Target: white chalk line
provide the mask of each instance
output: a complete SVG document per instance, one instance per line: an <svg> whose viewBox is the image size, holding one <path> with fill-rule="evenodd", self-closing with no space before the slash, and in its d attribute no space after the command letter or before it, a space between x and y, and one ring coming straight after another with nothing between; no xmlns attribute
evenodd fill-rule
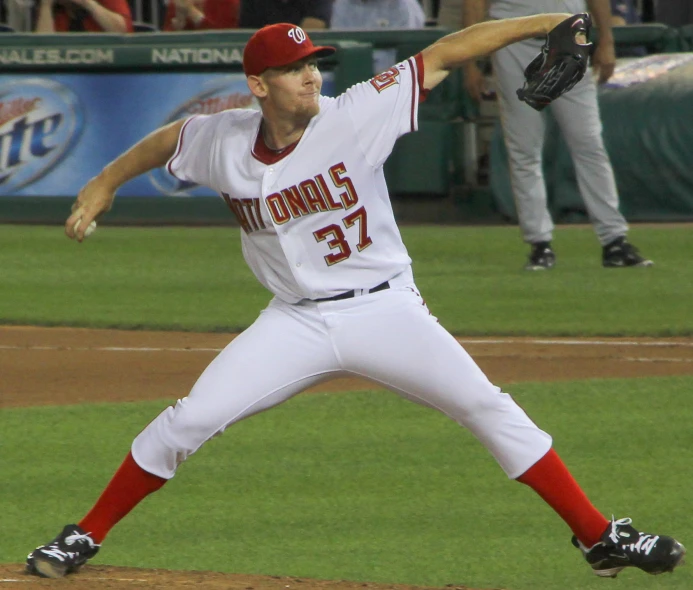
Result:
<svg viewBox="0 0 693 590"><path fill-rule="evenodd" d="M463 344L511 344L520 345L524 344L537 345L554 345L577 346L626 346L647 347L651 346L660 347L693 347L693 340L689 341L648 341L604 340L573 340L551 339L520 339L516 340L511 338L503 339L473 339L457 338L457 341Z"/></svg>
<svg viewBox="0 0 693 590"><path fill-rule="evenodd" d="M85 580L116 582L128 582L126 583L139 582L145 583L151 580L144 579L124 578L96 577L88 577L80 576L80 580ZM35 580L6 579L0 579L0 583L29 583Z"/></svg>
<svg viewBox="0 0 693 590"><path fill-rule="evenodd" d="M142 579L121 578L99 577L80 577L80 579L87 580L95 580L113 582L147 582L152 580Z"/></svg>
<svg viewBox="0 0 693 590"><path fill-rule="evenodd" d="M29 345L25 346L13 345L0 345L0 350L24 350L47 351L92 351L115 352L220 352L224 348L188 347L100 347L96 346L90 347L79 347L52 345Z"/></svg>
<svg viewBox="0 0 693 590"><path fill-rule="evenodd" d="M693 341L665 341L590 340L573 339L569 340L551 339L517 339L507 338L491 339L457 338L457 341L464 345L469 344L492 345L512 345L516 346L529 345L578 346L625 347L659 347L682 348L693 348ZM195 353L204 352L219 353L224 347L131 347L109 346L94 346L88 347L53 345L0 345L0 350L66 351L136 352L191 352Z"/></svg>
<svg viewBox="0 0 693 590"><path fill-rule="evenodd" d="M629 361L634 362L674 362L689 363L693 362L693 358L684 358L664 357L656 358L658 357L644 358L623 357L615 359L617 360Z"/></svg>

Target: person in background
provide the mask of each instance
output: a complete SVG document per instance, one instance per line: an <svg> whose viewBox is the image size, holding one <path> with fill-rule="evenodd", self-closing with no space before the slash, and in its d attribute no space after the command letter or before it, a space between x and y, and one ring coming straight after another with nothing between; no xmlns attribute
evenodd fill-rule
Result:
<svg viewBox="0 0 693 590"><path fill-rule="evenodd" d="M16 32L30 32L34 29L33 22L33 15L35 7L35 0L6 0L5 5L6 14L4 15L6 24Z"/></svg>
<svg viewBox="0 0 693 590"><path fill-rule="evenodd" d="M635 0L611 0L612 22L612 26L623 26L633 24L639 24L641 20Z"/></svg>
<svg viewBox="0 0 693 590"><path fill-rule="evenodd" d="M97 32L126 33L133 32L132 18L131 13L127 0L41 0L40 2L35 32L40 33L67 32Z"/></svg>
<svg viewBox="0 0 693 590"><path fill-rule="evenodd" d="M424 28L426 17L423 9L418 0L334 0L331 28L347 29L416 28Z"/></svg>
<svg viewBox="0 0 693 590"><path fill-rule="evenodd" d="M171 0L167 8L163 29L165 31L229 29L238 28L239 20L240 0Z"/></svg>
<svg viewBox="0 0 693 590"><path fill-rule="evenodd" d="M333 0L242 0L241 5L239 21L240 28L258 29L270 24L283 23L289 23L297 25L304 29L325 29L330 27Z"/></svg>
<svg viewBox="0 0 693 590"><path fill-rule="evenodd" d="M642 21L636 0L611 0L611 7L612 15L611 20L612 26L616 27L640 24ZM629 47L616 47L616 57L641 57L646 55L647 51L646 47L638 45Z"/></svg>
<svg viewBox="0 0 693 590"><path fill-rule="evenodd" d="M463 0L439 0L438 11L436 20L437 26L457 30L461 29L461 19L463 4Z"/></svg>
<svg viewBox="0 0 693 590"><path fill-rule="evenodd" d="M589 9L599 33L599 41L592 57L593 72L588 70L585 76L572 90L552 103L549 108L556 120L572 156L579 190L602 249L602 266L607 268L652 266L653 262L643 257L627 239L628 224L619 210L619 197L612 167L604 145L597 95L596 83L604 83L612 76L616 60L609 0L464 0L460 24L467 28L488 18L501 19L561 11L581 13ZM529 258L524 268L533 271L553 268L556 258L552 245L554 225L547 204L547 191L543 171L542 156L545 133L545 116L517 99L516 90L525 83L524 70L540 49L543 41L529 39L492 53L492 60L505 143L507 149L512 189L523 239L530 245ZM486 88L485 79L475 60L469 60L463 67L465 87L474 100L479 101Z"/></svg>
<svg viewBox="0 0 693 590"><path fill-rule="evenodd" d="M413 29L425 27L426 16L422 7L417 0L334 0L331 28L336 29ZM383 72L396 63L396 49L378 49L373 51L374 73Z"/></svg>

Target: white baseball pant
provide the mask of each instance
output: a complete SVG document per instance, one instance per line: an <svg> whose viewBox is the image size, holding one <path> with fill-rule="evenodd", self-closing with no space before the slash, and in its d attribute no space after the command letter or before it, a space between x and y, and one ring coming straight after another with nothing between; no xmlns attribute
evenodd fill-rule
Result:
<svg viewBox="0 0 693 590"><path fill-rule="evenodd" d="M439 410L470 430L494 456L509 478L517 478L542 457L551 447L551 437L537 427L511 397L492 384L460 344L432 316L412 282L398 285L396 278L388 290L340 301L318 303L307 301L292 305L275 298L252 325L229 344L203 372L188 396L165 410L138 435L132 445L133 458L144 470L164 478L172 478L178 465L208 440L238 421L282 403L307 388L330 378L347 375L365 377L410 400Z"/></svg>

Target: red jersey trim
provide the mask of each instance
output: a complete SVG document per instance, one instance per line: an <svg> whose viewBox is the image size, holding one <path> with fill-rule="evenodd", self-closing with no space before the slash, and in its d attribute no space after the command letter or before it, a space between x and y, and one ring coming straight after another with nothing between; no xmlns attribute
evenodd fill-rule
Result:
<svg viewBox="0 0 693 590"><path fill-rule="evenodd" d="M280 151L274 150L268 147L265 142L261 130L261 124L258 128L257 136L251 153L255 159L266 165L271 165L280 161L294 151L300 140L300 139Z"/></svg>
<svg viewBox="0 0 693 590"><path fill-rule="evenodd" d="M419 102L424 102L426 99L430 90L427 90L423 87L425 70L424 66L423 57L421 53L417 53L414 57L417 67L417 80L419 91Z"/></svg>
<svg viewBox="0 0 693 590"><path fill-rule="evenodd" d="M169 161L167 165L167 169L169 173L177 179L183 181L172 171L172 164L175 159L181 154L183 146L184 137L184 133L187 126L190 122L190 121L196 117L194 115L186 120L181 129L179 136L178 145L176 151L173 156Z"/></svg>

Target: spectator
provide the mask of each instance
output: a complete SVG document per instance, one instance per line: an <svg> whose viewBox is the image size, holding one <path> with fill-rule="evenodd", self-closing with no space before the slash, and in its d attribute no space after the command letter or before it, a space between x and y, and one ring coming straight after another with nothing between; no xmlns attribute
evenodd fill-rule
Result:
<svg viewBox="0 0 693 590"><path fill-rule="evenodd" d="M612 26L623 26L633 24L637 24L641 22L641 20L635 0L611 0L612 22Z"/></svg>
<svg viewBox="0 0 693 590"><path fill-rule="evenodd" d="M611 0L611 8L612 16L611 18L612 26L625 26L637 24L642 22L636 0ZM647 50L645 46L616 47L616 57L641 57L647 55Z"/></svg>
<svg viewBox="0 0 693 590"><path fill-rule="evenodd" d="M134 32L152 32L162 30L168 4L174 0L128 0L133 21Z"/></svg>
<svg viewBox="0 0 693 590"><path fill-rule="evenodd" d="M40 0L36 32L41 33L66 32L101 32L124 33L133 31L132 19L130 10L127 0Z"/></svg>
<svg viewBox="0 0 693 590"><path fill-rule="evenodd" d="M462 0L440 0L437 17L437 26L457 30L461 28Z"/></svg>
<svg viewBox="0 0 693 590"><path fill-rule="evenodd" d="M422 7L417 0L334 0L331 27L341 29L424 28L426 18Z"/></svg>
<svg viewBox="0 0 693 590"><path fill-rule="evenodd" d="M417 0L334 0L331 27L335 29L380 29L407 28L411 29L424 27L426 18L422 7ZM378 49L373 52L374 73L383 72L396 63L396 49Z"/></svg>
<svg viewBox="0 0 693 590"><path fill-rule="evenodd" d="M333 0L242 0L239 21L239 27L244 28L259 29L266 25L285 22L297 25L304 29L324 29L330 27Z"/></svg>
<svg viewBox="0 0 693 590"><path fill-rule="evenodd" d="M34 0L6 0L5 7L6 13L4 22L16 32L30 32L34 29L33 22Z"/></svg>
<svg viewBox="0 0 693 590"><path fill-rule="evenodd" d="M225 29L238 28L239 6L240 0L171 0L167 8L163 31Z"/></svg>

